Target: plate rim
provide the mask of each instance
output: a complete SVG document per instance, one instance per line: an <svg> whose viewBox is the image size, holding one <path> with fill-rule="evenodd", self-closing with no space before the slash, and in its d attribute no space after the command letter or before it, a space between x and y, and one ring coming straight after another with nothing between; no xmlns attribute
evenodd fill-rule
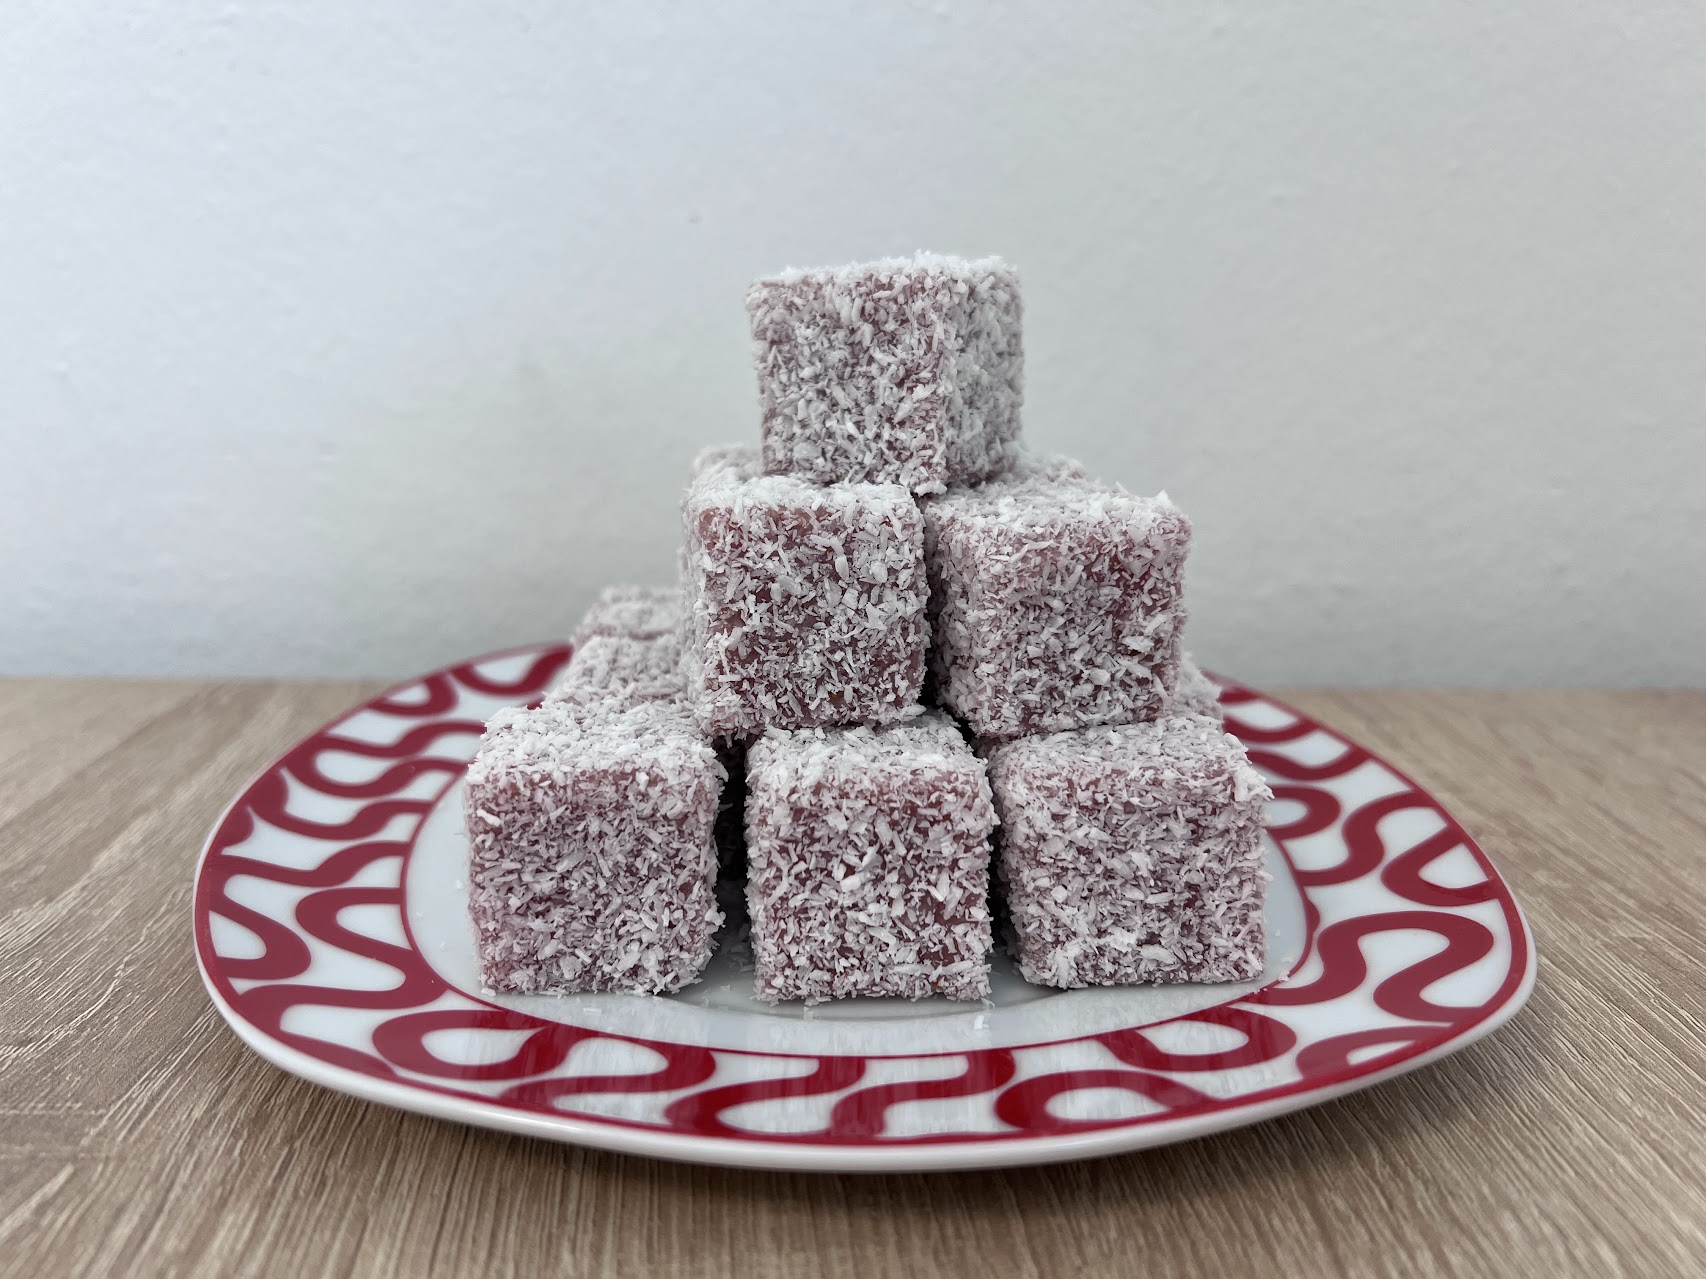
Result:
<svg viewBox="0 0 1706 1279"><path fill-rule="evenodd" d="M1516 983L1472 1021L1448 1028L1444 1038L1387 1053L1366 1065L1348 1063L1326 1077L1314 1076L1231 1097L1183 1115L1149 1115L1061 1133L954 1134L939 1138L860 1141L811 1140L812 1134L750 1138L686 1133L616 1116L536 1111L502 1104L430 1082L388 1080L305 1053L255 1025L228 1002L208 966L212 943L203 902L206 864L231 814L303 744L404 691L464 669L562 649L567 661L573 646L549 639L449 662L371 693L294 741L240 785L214 819L195 862L189 906L197 972L216 1010L241 1041L272 1065L318 1086L395 1109L522 1135L646 1157L745 1169L872 1173L1013 1167L1104 1157L1203 1137L1323 1104L1412 1072L1470 1046L1504 1026L1525 1006L1537 983L1538 960L1533 931L1515 891L1472 835L1458 823L1465 843L1509 901L1511 968L1518 970ZM1444 803L1389 760L1277 697L1259 691L1259 699L1357 749L1448 816ZM1244 1001L1287 979L1311 954L1317 927L1310 910L1308 937L1296 965L1283 976L1225 1003ZM830 1059L849 1054L806 1054L719 1047L715 1052L774 1058L793 1056ZM964 1056L964 1052L851 1054L857 1060ZM486 1007L510 1011L478 992L458 989L461 995ZM405 905L401 912L404 935L419 954ZM430 801L435 807L458 781L452 776ZM1217 680L1225 686L1256 692L1238 681ZM1026 1048L1073 1041L1040 1040ZM405 842L412 848L420 827Z"/></svg>

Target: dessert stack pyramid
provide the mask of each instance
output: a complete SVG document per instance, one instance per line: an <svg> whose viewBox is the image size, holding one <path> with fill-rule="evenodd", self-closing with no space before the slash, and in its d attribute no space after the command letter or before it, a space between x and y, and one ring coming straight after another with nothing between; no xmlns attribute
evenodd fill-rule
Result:
<svg viewBox="0 0 1706 1279"><path fill-rule="evenodd" d="M676 991L699 977L723 934L750 946L755 997L768 1002L867 996L985 998L994 944L992 900L1005 901L1006 943L1024 979L1047 986L1250 980L1264 965L1261 827L1269 791L1218 717L1215 688L1183 654L1183 571L1192 525L1176 505L1094 480L1075 461L1027 451L1020 439L1023 366L1018 278L1005 262L924 255L832 269L787 272L756 282L747 293L761 403L761 446L712 446L696 460L682 504L681 582L672 588L611 587L581 622L566 680L538 706L505 711L491 722L465 782L471 907L483 980L496 992Z"/></svg>

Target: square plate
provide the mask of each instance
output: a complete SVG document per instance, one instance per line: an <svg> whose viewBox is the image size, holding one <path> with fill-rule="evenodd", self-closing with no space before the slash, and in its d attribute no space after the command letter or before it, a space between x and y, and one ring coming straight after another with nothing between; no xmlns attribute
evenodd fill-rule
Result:
<svg viewBox="0 0 1706 1279"><path fill-rule="evenodd" d="M700 982L672 996L488 997L478 986L467 908L459 782L487 718L501 707L536 700L557 681L573 652L556 643L500 653L436 671L379 695L295 746L236 797L209 838L196 871L194 918L198 964L216 1007L247 1044L283 1069L336 1090L428 1115L638 1154L734 1166L831 1170L920 1170L1018 1165L1107 1154L1187 1139L1316 1104L1425 1064L1471 1043L1511 1018L1532 990L1533 941L1509 888L1471 838L1437 801L1372 753L1279 702L1220 679L1228 729L1242 738L1276 794L1269 814L1268 972L1251 984L1048 990L1025 984L999 955L987 1005L859 999L815 1007L761 1005L750 998L750 975L722 954Z"/></svg>

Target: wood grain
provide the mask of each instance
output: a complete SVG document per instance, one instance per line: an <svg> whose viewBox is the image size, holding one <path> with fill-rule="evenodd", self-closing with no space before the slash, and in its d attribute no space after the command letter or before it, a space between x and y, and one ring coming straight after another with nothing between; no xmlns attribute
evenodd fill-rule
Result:
<svg viewBox="0 0 1706 1279"><path fill-rule="evenodd" d="M370 690L353 685L10 681L0 693L0 1275L749 1275L754 1276L1259 1274L1686 1275L1706 1266L1706 982L1706 693L1317 692L1291 700L1385 755L1442 797L1512 880L1539 940L1539 987L1527 1010L1493 1038L1426 1070L1333 1104L1196 1143L1087 1163L998 1173L864 1177L736 1173L590 1152L404 1115L318 1089L267 1066L222 1025L201 989L190 948L190 871L207 828L243 782L293 741Z"/></svg>

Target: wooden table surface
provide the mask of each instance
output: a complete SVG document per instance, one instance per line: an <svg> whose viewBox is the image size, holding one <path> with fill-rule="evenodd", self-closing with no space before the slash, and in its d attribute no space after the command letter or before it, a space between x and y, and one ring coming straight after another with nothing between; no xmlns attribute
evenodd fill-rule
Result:
<svg viewBox="0 0 1706 1279"><path fill-rule="evenodd" d="M0 681L0 1275L581 1275L906 1276L1452 1274L1658 1276L1706 1272L1706 693L1290 692L1292 701L1386 756L1443 799L1511 880L1538 938L1539 986L1525 1012L1490 1039L1419 1072L1332 1104L1198 1142L1093 1162L1001 1172L871 1177L746 1173L663 1163L529 1140L396 1112L319 1089L268 1066L221 1023L200 986L190 944L190 876L199 845L224 803L280 750L371 690L352 684Z"/></svg>

